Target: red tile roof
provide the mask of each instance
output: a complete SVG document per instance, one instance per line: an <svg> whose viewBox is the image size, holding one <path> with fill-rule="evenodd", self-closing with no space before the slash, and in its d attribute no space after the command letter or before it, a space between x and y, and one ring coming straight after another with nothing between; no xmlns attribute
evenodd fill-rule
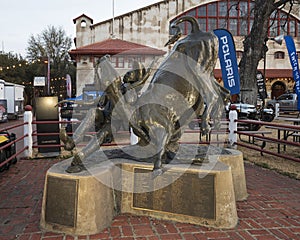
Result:
<svg viewBox="0 0 300 240"><path fill-rule="evenodd" d="M69 52L72 55L102 55L109 54L113 55L118 54L124 54L129 55L133 54L154 55L164 55L166 52L158 49L139 44L118 39L113 39L111 38L106 40L88 45L74 49Z"/></svg>

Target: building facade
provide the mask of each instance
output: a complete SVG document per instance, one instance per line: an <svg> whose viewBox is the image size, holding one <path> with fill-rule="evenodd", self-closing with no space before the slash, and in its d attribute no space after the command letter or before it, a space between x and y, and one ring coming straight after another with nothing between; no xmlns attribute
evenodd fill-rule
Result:
<svg viewBox="0 0 300 240"><path fill-rule="evenodd" d="M253 15L251 10L254 2L250 0L233 1L225 0L168 0L158 2L140 9L97 23L93 23L93 19L88 16L83 15L73 20L76 27L76 50L86 46L107 40L109 38L114 38L144 45L151 48L158 49L168 52L170 49L163 46L172 34L169 27L170 23L179 17L185 15L189 15L197 18L202 30L209 31L219 28L224 28L229 30L234 37L238 60L239 62L243 49L243 39L250 31L253 21ZM300 10L299 6L294 7L290 16L288 18L288 5L287 10L283 9L270 17L270 25L269 36L270 40L266 42L268 49L265 65L265 71L268 96L270 99L276 97L284 92L293 90L294 82L291 67L287 50L284 42L280 45L270 39L280 35L291 35L294 39L296 49L300 49ZM78 55L76 59L77 63L77 88L80 92L80 83L89 81L85 76L92 76L94 63L92 55L88 56ZM215 71L215 76L217 80L221 81L221 73L219 64L217 64ZM188 33L189 24L181 25L182 30L184 34ZM262 60L257 68L263 71L264 67L264 61ZM146 66L152 58L144 59ZM84 65L82 58L89 59Z"/></svg>

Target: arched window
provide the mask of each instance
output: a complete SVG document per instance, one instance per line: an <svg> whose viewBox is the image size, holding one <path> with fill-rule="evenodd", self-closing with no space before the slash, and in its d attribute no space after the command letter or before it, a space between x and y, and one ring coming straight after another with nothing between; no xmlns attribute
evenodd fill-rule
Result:
<svg viewBox="0 0 300 240"><path fill-rule="evenodd" d="M238 58L242 58L243 52L244 51L236 51L236 57Z"/></svg>
<svg viewBox="0 0 300 240"><path fill-rule="evenodd" d="M274 59L284 59L285 57L285 53L281 51L278 51L274 53Z"/></svg>
<svg viewBox="0 0 300 240"><path fill-rule="evenodd" d="M171 22L180 17L186 15L193 16L198 20L201 30L206 31L211 31L218 28L224 28L230 31L235 36L245 36L249 34L254 19L253 12L253 8L255 3L251 0L225 0L221 1L218 1L198 6L182 14L171 21ZM269 36L274 37L282 34L286 35L290 35L294 37L300 36L300 21L293 16L289 16L283 11L279 10L276 14L272 14L269 19ZM183 34L187 34L189 31L190 23L185 22L180 25ZM173 29L170 29L170 34L174 35Z"/></svg>
<svg viewBox="0 0 300 240"><path fill-rule="evenodd" d="M87 24L85 20L82 20L81 23L80 27L81 26L83 28L84 28L88 25Z"/></svg>

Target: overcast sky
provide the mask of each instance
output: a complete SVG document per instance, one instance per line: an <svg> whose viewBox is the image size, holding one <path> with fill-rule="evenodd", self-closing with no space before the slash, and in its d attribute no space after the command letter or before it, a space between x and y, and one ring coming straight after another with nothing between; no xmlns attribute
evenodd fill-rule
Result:
<svg viewBox="0 0 300 240"><path fill-rule="evenodd" d="M73 39L75 36L75 26L73 23L73 19L84 13L85 14L93 19L95 24L96 23L113 17L113 1L114 1L115 11L115 16L117 16L128 12L161 1L159 0L140 0L136 1L132 0L47 0L0 0L0 51L9 52L20 54L24 57L26 56L27 43L30 36L39 34L49 26L61 27L66 31L67 35Z"/></svg>

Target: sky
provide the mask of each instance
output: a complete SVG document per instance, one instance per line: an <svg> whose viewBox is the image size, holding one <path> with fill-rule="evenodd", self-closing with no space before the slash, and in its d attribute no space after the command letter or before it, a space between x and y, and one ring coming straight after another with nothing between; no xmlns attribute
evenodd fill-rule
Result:
<svg viewBox="0 0 300 240"><path fill-rule="evenodd" d="M7 53L20 54L24 57L26 57L26 49L28 45L28 41L31 35L36 36L39 34L49 26L60 27L65 30L67 36L71 37L73 39L75 36L75 26L73 22L73 19L83 14L87 15L94 20L94 24L111 18L113 17L113 2L114 4L114 17L136 9L144 7L154 3L160 2L160 0L140 0L136 1L132 0L47 0L0 0L0 51Z"/></svg>

